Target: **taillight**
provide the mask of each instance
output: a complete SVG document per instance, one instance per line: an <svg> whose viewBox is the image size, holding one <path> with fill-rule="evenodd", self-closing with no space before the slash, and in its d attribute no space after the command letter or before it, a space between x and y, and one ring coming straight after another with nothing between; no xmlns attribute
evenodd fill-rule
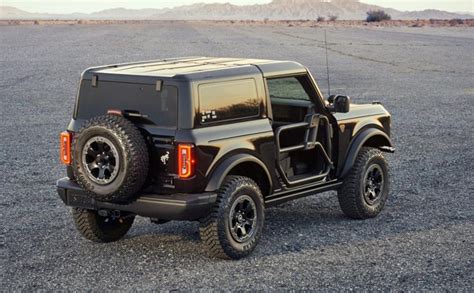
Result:
<svg viewBox="0 0 474 293"><path fill-rule="evenodd" d="M60 158L62 162L66 165L70 165L71 163L71 147L72 135L69 131L65 131L61 133L60 138Z"/></svg>
<svg viewBox="0 0 474 293"><path fill-rule="evenodd" d="M178 174L180 178L188 178L192 176L194 172L195 159L194 156L194 146L190 144L179 144L178 147Z"/></svg>

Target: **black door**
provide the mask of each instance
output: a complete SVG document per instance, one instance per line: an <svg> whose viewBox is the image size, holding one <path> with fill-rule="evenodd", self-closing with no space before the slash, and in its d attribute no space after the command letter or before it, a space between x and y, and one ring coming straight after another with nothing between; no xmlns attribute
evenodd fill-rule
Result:
<svg viewBox="0 0 474 293"><path fill-rule="evenodd" d="M314 100L317 96L311 83L310 78L306 73L297 75L269 78L266 81L271 104L272 126L275 133L276 152L278 173L286 185L291 186L317 181L324 181L332 166L332 162L329 155L331 146L329 119L318 111Z"/></svg>

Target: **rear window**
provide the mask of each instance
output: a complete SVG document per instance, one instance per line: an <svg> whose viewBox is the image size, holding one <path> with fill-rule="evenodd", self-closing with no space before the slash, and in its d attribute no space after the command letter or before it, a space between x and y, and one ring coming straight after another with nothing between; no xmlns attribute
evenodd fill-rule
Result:
<svg viewBox="0 0 474 293"><path fill-rule="evenodd" d="M254 79L243 79L243 80L220 82L204 84L198 85L199 97L200 119L202 124L258 116L260 112L260 105L256 88L256 84Z"/></svg>
<svg viewBox="0 0 474 293"><path fill-rule="evenodd" d="M81 85L79 98L77 102L75 116L76 118L87 119L106 114L109 109L127 110L136 111L148 116L148 118L157 125L163 127L177 128L177 111L178 89L174 86L165 85L160 92L156 91L155 85L100 81L97 87L92 87L90 81L84 80Z"/></svg>

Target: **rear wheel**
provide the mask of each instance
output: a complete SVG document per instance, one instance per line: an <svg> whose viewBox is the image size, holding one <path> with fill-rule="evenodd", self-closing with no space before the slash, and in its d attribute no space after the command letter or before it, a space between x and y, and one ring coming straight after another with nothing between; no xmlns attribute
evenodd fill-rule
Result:
<svg viewBox="0 0 474 293"><path fill-rule="evenodd" d="M121 212L121 213L110 211L112 212L106 212L102 215L95 211L79 208L73 208L72 211L73 218L77 229L84 238L96 242L112 242L121 239L130 229L134 221L135 216L131 214Z"/></svg>
<svg viewBox="0 0 474 293"><path fill-rule="evenodd" d="M388 164L381 151L375 148L363 147L358 155L353 167L348 175L344 180L343 186L338 192L339 205L346 216L356 219L363 219L376 217L382 210L388 197L389 191L389 179Z"/></svg>
<svg viewBox="0 0 474 293"><path fill-rule="evenodd" d="M218 192L217 200L209 216L202 220L200 230L200 234L201 238L206 245L211 256L226 259L240 259L250 254L256 246L261 236L264 223L264 207L262 194L257 184L252 180L246 177L240 176L227 176L223 185Z"/></svg>
<svg viewBox="0 0 474 293"><path fill-rule="evenodd" d="M73 140L73 171L78 183L88 192L90 196L100 201L107 201L121 203L132 201L135 195L144 185L148 172L148 151L144 138L132 122L122 117L110 115L106 115L91 119L85 125L75 136Z"/></svg>

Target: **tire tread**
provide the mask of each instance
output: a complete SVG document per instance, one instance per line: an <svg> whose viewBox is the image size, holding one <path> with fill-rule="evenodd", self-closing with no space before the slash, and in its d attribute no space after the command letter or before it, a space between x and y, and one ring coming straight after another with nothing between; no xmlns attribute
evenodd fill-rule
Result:
<svg viewBox="0 0 474 293"><path fill-rule="evenodd" d="M223 218L225 209L232 195L237 188L244 186L248 188L252 188L259 196L260 202L256 203L258 205L264 205L260 189L254 181L247 177L230 175L232 176L227 176L224 182L218 192L217 198L208 216L201 220L200 228L199 230L201 239L206 246L209 254L212 257L224 259L239 259L248 255L252 251L259 239L259 232L252 241L252 248L246 251L237 251L232 247L227 238L226 235L219 226Z"/></svg>
<svg viewBox="0 0 474 293"><path fill-rule="evenodd" d="M376 217L383 207L386 199L386 195L382 200L384 201L377 207L376 211L368 211L360 197L360 184L362 173L364 172L367 162L376 158L380 160L385 166L389 166L381 151L378 149L370 147L363 147L359 153L351 170L344 180L344 182L341 188L338 192L338 198L340 206L345 215L354 219L363 219ZM388 174L387 172L386 187L385 193L388 193L389 181Z"/></svg>
<svg viewBox="0 0 474 293"><path fill-rule="evenodd" d="M115 132L122 144L126 153L127 163L128 169L122 185L114 192L107 194L98 194L93 192L93 185L81 168L79 160L73 158L73 171L78 184L87 191L90 196L100 201L122 203L126 203L134 200L136 194L144 185L148 173L149 165L149 156L147 146L143 136L135 125L130 121L122 117L113 115L104 115L90 119L76 134L73 140L72 149L75 150L79 147L77 138L87 129L93 127L103 127Z"/></svg>
<svg viewBox="0 0 474 293"><path fill-rule="evenodd" d="M131 227L134 221L134 217L129 217L123 221L125 222L107 231L105 231L99 227L97 220L99 217L95 211L91 211L86 209L78 208L73 208L72 213L74 222L77 229L83 237L91 241L100 243L117 241L123 237L128 231Z"/></svg>

